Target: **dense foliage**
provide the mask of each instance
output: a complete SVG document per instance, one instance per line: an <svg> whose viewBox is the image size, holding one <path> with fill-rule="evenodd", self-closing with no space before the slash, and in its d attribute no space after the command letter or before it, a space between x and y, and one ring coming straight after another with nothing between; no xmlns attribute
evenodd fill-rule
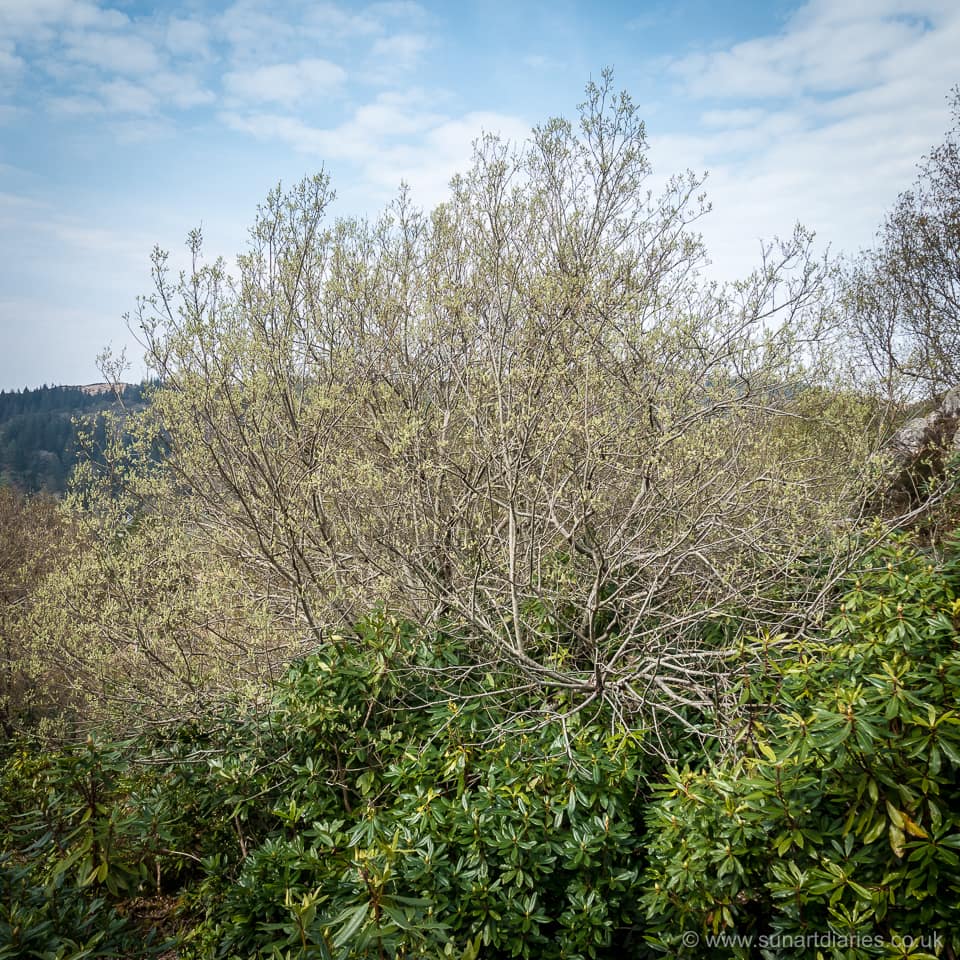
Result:
<svg viewBox="0 0 960 960"><path fill-rule="evenodd" d="M870 957L870 944L885 943L886 955L955 956L960 948L958 905L960 898L960 559L955 542L939 564L904 541L895 541L853 572L845 595L822 637L799 643L782 638L763 644L771 668L745 685L744 696L754 709L754 721L743 730L744 753L715 765L693 764L671 772L648 810L651 868L643 901L658 938L674 956L754 956L752 949L707 948L706 933L732 932L769 938L768 956L779 956L778 944L803 943L806 935L834 933L837 949L824 956ZM685 929L705 936L694 949L683 936Z"/></svg>
<svg viewBox="0 0 960 960"><path fill-rule="evenodd" d="M456 638L375 614L359 632L295 663L265 701L241 700L206 718L126 743L89 742L55 753L10 752L3 775L4 933L57 945L67 920L106 938L87 955L109 956L136 921L132 898L173 894L182 927L181 957L462 957L779 956L779 944L791 943L799 957L954 956L960 947L960 716L960 549L951 543L940 558L900 538L874 551L854 573L824 630L803 642L784 637L758 639L766 667L742 681L741 695L749 710L734 753L704 752L678 727L672 732L679 765L665 766L645 749L643 734L612 733L601 724L535 723L493 711L481 693L492 679L479 673L468 687L451 667L466 652ZM897 951L910 938L936 938L936 949ZM56 899L45 902L36 891L56 887ZM738 946L711 938L736 933Z"/></svg>

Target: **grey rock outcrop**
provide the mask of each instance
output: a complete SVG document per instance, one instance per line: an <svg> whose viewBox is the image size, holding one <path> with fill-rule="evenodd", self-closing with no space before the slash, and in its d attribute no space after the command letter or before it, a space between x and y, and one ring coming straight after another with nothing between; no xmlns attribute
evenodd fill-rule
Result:
<svg viewBox="0 0 960 960"><path fill-rule="evenodd" d="M894 434L888 445L890 482L883 494L879 505L884 513L905 512L920 505L931 480L944 474L945 465L952 455L960 452L960 386L956 386L945 394L936 408L927 415L910 420Z"/></svg>

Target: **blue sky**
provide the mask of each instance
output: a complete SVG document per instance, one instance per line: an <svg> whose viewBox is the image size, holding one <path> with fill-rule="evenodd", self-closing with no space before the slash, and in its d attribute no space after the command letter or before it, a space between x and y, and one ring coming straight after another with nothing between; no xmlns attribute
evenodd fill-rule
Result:
<svg viewBox="0 0 960 960"><path fill-rule="evenodd" d="M757 263L761 238L787 233L800 220L837 252L867 245L885 210L915 176L917 162L949 127L948 90L960 81L960 5L954 0L813 0L807 3L609 2L310 2L306 0L186 0L152 4L125 0L0 0L0 388L96 381L96 354L131 342L121 318L149 288L149 255L154 243L177 254L189 229L202 225L208 252L231 257L242 249L256 206L279 180L289 184L324 167L333 177L339 215L376 214L405 179L424 207L441 200L450 175L468 164L471 141L486 129L517 139L549 115L572 115L587 81L609 65L646 118L656 178L689 168L710 173L707 188L715 210L702 225L718 276L733 278Z"/></svg>

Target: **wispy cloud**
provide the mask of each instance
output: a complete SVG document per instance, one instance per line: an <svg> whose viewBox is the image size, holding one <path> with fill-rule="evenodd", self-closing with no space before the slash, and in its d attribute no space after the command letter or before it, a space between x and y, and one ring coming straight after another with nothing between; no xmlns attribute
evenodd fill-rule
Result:
<svg viewBox="0 0 960 960"><path fill-rule="evenodd" d="M247 114L227 111L222 119L230 128L264 140L281 142L298 151L325 161L345 161L369 198L380 201L391 196L402 181L410 184L416 201L428 207L445 197L450 176L469 165L472 143L484 132L499 133L507 139L524 140L529 133L529 124L516 116L491 112L471 112L461 116L452 116L432 109L424 91L414 91L403 94L385 92L371 102L356 109L347 121L329 128L313 126L296 117L269 113Z"/></svg>
<svg viewBox="0 0 960 960"><path fill-rule="evenodd" d="M20 216L24 210L36 211L45 209L45 205L33 197L4 191L0 191L0 222L7 223L16 222L14 218Z"/></svg>
<svg viewBox="0 0 960 960"><path fill-rule="evenodd" d="M387 71L391 70L406 70L414 66L424 52L429 46L429 40L424 36L413 33L400 33L394 35L377 39L370 50L370 59Z"/></svg>
<svg viewBox="0 0 960 960"><path fill-rule="evenodd" d="M164 103L183 109L187 109L214 103L216 98L213 92L202 84L196 76L188 72L179 72L171 70L164 70L149 77L146 82L150 91Z"/></svg>
<svg viewBox="0 0 960 960"><path fill-rule="evenodd" d="M527 54L522 59L522 63L527 67L533 70L547 70L556 69L563 66L564 61L541 54Z"/></svg>
<svg viewBox="0 0 960 960"><path fill-rule="evenodd" d="M11 100L34 110L38 104L61 116L102 116L103 120L135 116L173 119L178 111L212 106L219 100L227 111L306 110L315 122L318 106L336 101L349 78L342 62L356 63L358 78L368 88L398 86L420 62L431 41L425 29L429 18L420 3L400 1L363 5L291 1L283 10L267 0L235 0L220 11L195 4L140 16L119 6L121 0L0 0L0 80L11 92Z"/></svg>
<svg viewBox="0 0 960 960"><path fill-rule="evenodd" d="M794 12L780 32L723 48L674 58L667 67L691 101L704 103L699 132L654 138L655 158L663 169L710 169L708 188L716 213L702 226L722 272L741 271L755 261L760 238L789 232L793 220L800 220L842 248L854 248L869 241L862 224L878 224L883 212L876 198L888 203L912 181L917 160L941 136L947 122L946 87L960 72L960 8L941 0L858 0L843 4L813 0ZM910 134L903 130L904 110L911 113ZM749 238L731 245L729 237Z"/></svg>
<svg viewBox="0 0 960 960"><path fill-rule="evenodd" d="M381 18L395 18L409 20L415 20L425 18L427 14L425 9L421 4L407 0L387 0L387 2L372 3L368 9L371 15Z"/></svg>
<svg viewBox="0 0 960 960"><path fill-rule="evenodd" d="M748 100L795 97L799 94L822 94L853 90L887 80L902 70L906 58L934 34L939 44L949 43L951 34L955 40L956 3L935 0L927 3L910 3L903 0L884 0L837 3L832 0L813 0L795 12L781 33L749 40L725 49L696 53L674 60L669 69L694 95L709 98L740 98ZM942 76L942 62L936 65Z"/></svg>
<svg viewBox="0 0 960 960"><path fill-rule="evenodd" d="M52 30L76 28L120 29L129 23L129 18L119 10L104 9L99 3L83 0L4 0L0 5L0 34L22 40L45 42L50 39Z"/></svg>
<svg viewBox="0 0 960 960"><path fill-rule="evenodd" d="M100 87L100 94L103 103L107 110L111 112L129 114L150 114L154 111L157 101L152 92L143 86L126 80L121 79L107 82Z"/></svg>
<svg viewBox="0 0 960 960"><path fill-rule="evenodd" d="M273 15L270 7L256 0L237 0L216 19L216 30L226 43L235 62L244 63L281 62L297 44L299 37L296 23L279 15Z"/></svg>
<svg viewBox="0 0 960 960"><path fill-rule="evenodd" d="M128 31L118 33L92 32L70 32L64 38L66 55L69 59L96 67L111 73L134 74L144 74L156 71L162 63L152 43Z"/></svg>
<svg viewBox="0 0 960 960"><path fill-rule="evenodd" d="M348 9L331 3L318 3L310 7L305 14L303 25L315 38L330 43L339 43L346 40L370 38L379 35L384 29L383 17L370 7L365 10Z"/></svg>
<svg viewBox="0 0 960 960"><path fill-rule="evenodd" d="M250 134L261 140L278 140L302 153L358 161L379 156L386 145L399 138L421 135L446 120L445 116L426 107L423 96L414 92L406 94L383 93L373 101L356 109L348 120L336 126L324 128L312 125L299 118L279 114L227 112L222 115L225 123L234 130Z"/></svg>
<svg viewBox="0 0 960 960"><path fill-rule="evenodd" d="M244 71L231 71L224 76L224 85L229 93L245 101L274 103L291 106L311 96L327 93L344 83L347 74L340 66L327 60L311 58L291 63L280 63L263 66Z"/></svg>
<svg viewBox="0 0 960 960"><path fill-rule="evenodd" d="M68 116L88 116L103 113L107 109L101 100L93 96L77 95L49 97L46 102L48 109L53 113Z"/></svg>
<svg viewBox="0 0 960 960"><path fill-rule="evenodd" d="M136 82L123 78L91 83L89 93L50 97L45 101L49 110L62 115L109 115L120 117L131 115L149 116L160 113L162 107L173 105L181 109L186 109L211 103L215 98L212 92L201 87L193 77L167 72L162 72Z"/></svg>
<svg viewBox="0 0 960 960"><path fill-rule="evenodd" d="M0 78L19 73L25 66L24 60L14 52L13 45L9 41L5 43L0 40Z"/></svg>
<svg viewBox="0 0 960 960"><path fill-rule="evenodd" d="M196 19L172 17L165 26L164 41L166 47L174 56L196 58L207 60L213 56L211 31L209 26L201 21Z"/></svg>
<svg viewBox="0 0 960 960"><path fill-rule="evenodd" d="M173 19L164 27L152 19L133 21L124 13L81 0L38 0L29 4L0 4L0 30L5 32L21 60L30 62L20 79L24 90L33 94L20 100L25 108L34 108L39 103L58 115L115 116L153 114L174 109L184 109L211 102L214 96L203 84L195 68L185 69L170 62L171 50L195 49L203 37L187 21ZM43 90L53 84L55 90L39 97L33 90Z"/></svg>

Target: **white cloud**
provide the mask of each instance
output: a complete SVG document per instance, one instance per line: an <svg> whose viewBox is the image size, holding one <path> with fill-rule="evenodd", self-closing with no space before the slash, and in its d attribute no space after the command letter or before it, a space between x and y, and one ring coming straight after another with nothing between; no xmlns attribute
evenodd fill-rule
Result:
<svg viewBox="0 0 960 960"><path fill-rule="evenodd" d="M732 97L761 100L772 97L794 97L798 92L815 93L839 92L873 84L889 75L900 53L916 49L917 44L932 36L942 45L951 43L940 30L956 22L956 6L940 2L912 3L890 0L837 3L830 0L812 0L792 16L781 33L775 36L759 37L737 44L728 49L694 54L674 60L669 69L695 95L711 98Z"/></svg>
<svg viewBox="0 0 960 960"><path fill-rule="evenodd" d="M704 103L700 129L693 133L652 138L655 171L666 174L690 166L711 171L707 187L715 212L701 225L720 274L742 273L756 262L760 239L787 234L798 219L838 249L853 250L870 242L873 231L899 192L911 185L920 156L941 139L948 122L945 97L949 83L960 74L960 8L939 0L852 0L843 4L814 0L797 10L780 33L717 50L678 58L668 67L695 103Z"/></svg>
<svg viewBox="0 0 960 960"><path fill-rule="evenodd" d="M289 106L313 96L331 91L344 82L347 73L340 67L326 60L311 58L292 63L281 63L240 71L229 72L224 77L225 88L233 95L247 101L275 103Z"/></svg>
<svg viewBox="0 0 960 960"><path fill-rule="evenodd" d="M0 0L0 33L21 40L43 40L49 36L48 31L51 27L117 29L129 23L129 18L118 10L103 10L98 4L82 0Z"/></svg>
<svg viewBox="0 0 960 960"><path fill-rule="evenodd" d="M431 41L419 31L428 16L420 3L398 0L366 5L292 0L292 9L264 0L234 0L219 14L190 3L176 12L135 15L119 0L0 0L0 78L19 86L16 102L26 102L28 91L37 88L44 92L30 98L30 108L40 103L57 115L105 115L173 118L174 111L210 106L218 99L213 90L221 87L227 111L291 112L322 107L324 100L347 84L348 76L336 60L350 55L366 84L390 85L418 63ZM285 138L302 142L312 136L289 128ZM324 46L337 45L338 57L320 56ZM257 117L252 122L262 127L267 121Z"/></svg>
<svg viewBox="0 0 960 960"><path fill-rule="evenodd" d="M561 60L541 54L527 54L522 59L522 63L527 67L533 70L550 70L559 68L565 65Z"/></svg>
<svg viewBox="0 0 960 960"><path fill-rule="evenodd" d="M201 85L195 77L188 73L168 71L163 71L146 79L146 83L162 105L172 105L181 109L185 109L212 104L216 99L213 93Z"/></svg>
<svg viewBox="0 0 960 960"><path fill-rule="evenodd" d="M346 122L331 128L314 127L297 118L264 113L243 115L233 112L224 115L225 122L233 129L251 134L261 140L278 140L303 153L360 161L375 162L386 144L399 138L422 136L445 121L445 116L428 108L424 94L417 92L405 93L383 93L370 103L360 106Z"/></svg>
<svg viewBox="0 0 960 960"><path fill-rule="evenodd" d="M426 17L426 11L419 3L399 1L396 2L373 3L359 10L330 3L319 3L310 5L304 14L303 27L313 39L325 43L374 38L386 34L390 21L402 21L408 24L421 24Z"/></svg>
<svg viewBox="0 0 960 960"><path fill-rule="evenodd" d="M15 223L24 210L32 211L44 209L44 205L33 197L7 192L0 191L0 223Z"/></svg>
<svg viewBox="0 0 960 960"><path fill-rule="evenodd" d="M372 3L368 9L369 13L378 17L414 20L421 19L426 16L426 11L422 5L411 0L385 0L385 2Z"/></svg>
<svg viewBox="0 0 960 960"><path fill-rule="evenodd" d="M170 120L162 117L145 115L136 117L128 116L110 122L110 130L114 139L120 144L132 144L169 139L176 135L176 127Z"/></svg>
<svg viewBox="0 0 960 960"><path fill-rule="evenodd" d="M116 34L97 32L69 33L66 38L67 56L72 60L91 65L109 72L128 74L143 74L153 72L160 68L160 60L152 44L140 36L128 33Z"/></svg>
<svg viewBox="0 0 960 960"><path fill-rule="evenodd" d="M46 103L51 112L66 115L91 115L106 112L103 102L95 97L84 95L52 96L47 99Z"/></svg>
<svg viewBox="0 0 960 960"><path fill-rule="evenodd" d="M229 129L251 135L260 140L277 140L300 152L315 154L323 154L331 142L329 132L312 127L295 117L267 114L244 114L233 111L226 111L221 114L221 120Z"/></svg>
<svg viewBox="0 0 960 960"><path fill-rule="evenodd" d="M59 115L110 115L124 122L111 128L116 132L126 129L132 116L146 117L211 104L216 98L203 82L201 70L213 56L208 23L176 17L132 20L121 12L100 7L83 0L37 0L19 5L7 0L0 0L0 32L6 30L18 46L10 48L18 60L27 59L27 68L41 90L52 82L55 90L30 100ZM0 73L2 77L4 45L0 39ZM176 55L189 58L174 64L171 58Z"/></svg>
<svg viewBox="0 0 960 960"><path fill-rule="evenodd" d="M762 121L765 116L764 110L756 108L734 108L721 110L708 110L701 115L701 122L708 127L734 128L749 127Z"/></svg>
<svg viewBox="0 0 960 960"><path fill-rule="evenodd" d="M185 19L173 17L166 24L165 39L166 47L174 56L192 57L204 60L212 57L211 42L211 33L207 24L195 19Z"/></svg>
<svg viewBox="0 0 960 960"><path fill-rule="evenodd" d="M24 60L14 52L12 45L8 44L4 45L0 45L0 76L5 75L15 75L22 71L25 66Z"/></svg>
<svg viewBox="0 0 960 960"><path fill-rule="evenodd" d="M237 0L217 20L215 30L230 46L235 61L243 63L256 63L266 60L279 61L288 49L297 39L297 30L293 23L281 19L264 10L259 0Z"/></svg>
<svg viewBox="0 0 960 960"><path fill-rule="evenodd" d="M402 33L377 39L371 47L368 60L371 66L370 77L381 82L388 82L392 77L414 68L429 45L429 41L425 36L413 33Z"/></svg>
<svg viewBox="0 0 960 960"><path fill-rule="evenodd" d="M367 174L371 181L378 184L385 193L394 190L401 180L409 184L415 201L428 208L447 198L449 181L455 173L466 171L471 161L473 143L484 133L496 133L506 140L519 143L530 135L530 125L517 116L483 111L468 113L460 117L448 119L432 127L421 141L411 146L401 145L385 152L384 162L370 165Z"/></svg>
<svg viewBox="0 0 960 960"><path fill-rule="evenodd" d="M97 6L84 0L0 0L0 73L12 81L26 72L28 54L43 49L53 43L59 31L66 29L76 30L93 28L110 30L123 27L128 21L125 15L114 11L103 11Z"/></svg>
<svg viewBox="0 0 960 960"><path fill-rule="evenodd" d="M80 223L65 217L54 217L49 220L38 224L38 228L49 232L55 241L80 250L91 252L95 255L105 259L124 259L129 265L140 264L146 241L144 237L103 226Z"/></svg>
<svg viewBox="0 0 960 960"><path fill-rule="evenodd" d="M305 16L304 23L307 28L315 32L318 37L337 41L350 38L362 38L376 35L382 31L382 25L378 17L369 10L358 12L350 11L331 3L319 3L310 7Z"/></svg>
<svg viewBox="0 0 960 960"><path fill-rule="evenodd" d="M473 142L484 132L499 133L507 140L522 141L529 135L529 125L517 117L491 112L472 112L459 117L450 117L428 108L425 93L413 92L408 94L386 93L356 110L349 120L335 127L323 128L312 126L297 118L283 115L224 113L221 120L231 129L268 141L278 141L301 153L316 157L328 166L340 162L348 163L358 196L362 194L364 202L378 206L394 194L402 180L410 185L416 202L428 208L446 197L449 180L455 172L466 170L470 162Z"/></svg>
<svg viewBox="0 0 960 960"><path fill-rule="evenodd" d="M67 115L85 115L108 114L119 116L139 115L146 116L158 113L165 107L174 106L180 109L186 109L211 103L215 99L213 94L200 86L191 76L167 72L161 72L135 82L122 78L92 84L91 92L49 97L45 103L52 112Z"/></svg>
<svg viewBox="0 0 960 960"><path fill-rule="evenodd" d="M357 108L349 121L337 128L335 136L347 143L357 144L359 149L368 149L381 140L392 137L413 135L425 132L445 119L444 115L430 108L430 97L422 91L410 91L406 93L388 92L378 95L374 101Z"/></svg>
<svg viewBox="0 0 960 960"><path fill-rule="evenodd" d="M103 84L99 91L106 107L110 112L131 114L149 114L154 111L157 101L153 93L141 85L124 80L114 80Z"/></svg>

